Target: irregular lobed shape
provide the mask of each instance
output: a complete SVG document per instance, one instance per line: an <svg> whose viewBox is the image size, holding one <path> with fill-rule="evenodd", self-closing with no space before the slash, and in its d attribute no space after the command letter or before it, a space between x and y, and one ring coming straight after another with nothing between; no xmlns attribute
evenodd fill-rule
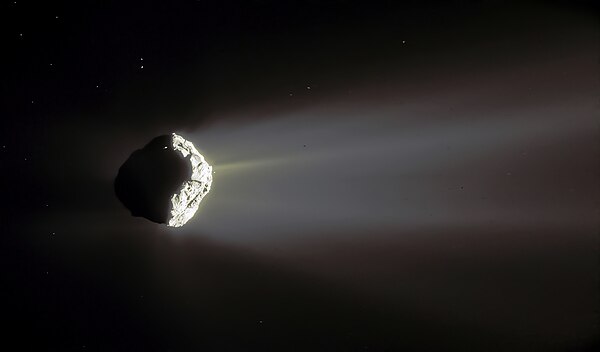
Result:
<svg viewBox="0 0 600 352"><path fill-rule="evenodd" d="M171 209L171 216L168 222L168 226L174 227L178 227L182 226L193 217L197 210L202 199L210 190L212 179L212 167L207 163L202 155L197 150L191 142L178 135L173 132L172 137L173 148L181 153L186 159L189 155L192 171L191 179L183 183L178 193L174 194L171 199L172 206Z"/></svg>

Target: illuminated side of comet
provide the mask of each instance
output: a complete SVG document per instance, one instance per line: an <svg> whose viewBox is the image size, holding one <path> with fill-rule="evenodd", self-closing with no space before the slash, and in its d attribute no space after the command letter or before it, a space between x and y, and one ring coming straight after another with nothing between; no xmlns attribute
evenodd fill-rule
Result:
<svg viewBox="0 0 600 352"><path fill-rule="evenodd" d="M192 172L191 179L183 183L178 192L173 195L171 199L171 215L168 221L168 226L175 227L181 227L191 219L198 209L200 203L204 196L210 191L212 180L212 168L191 142L178 135L173 132L172 137L173 148L178 151L187 159L188 157L191 164Z"/></svg>

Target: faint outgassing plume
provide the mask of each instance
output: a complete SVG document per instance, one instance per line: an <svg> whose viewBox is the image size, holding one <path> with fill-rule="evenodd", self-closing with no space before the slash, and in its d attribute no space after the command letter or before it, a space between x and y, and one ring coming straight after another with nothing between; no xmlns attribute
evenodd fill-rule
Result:
<svg viewBox="0 0 600 352"><path fill-rule="evenodd" d="M573 160L568 153L554 153L569 144L572 153L577 153L577 140L586 140L593 122L593 110L585 104L574 103L551 106L523 106L487 111L484 117L476 108L465 105L450 114L445 104L379 105L338 102L244 123L221 123L199 131L182 133L195 142L214 167L213 189L201 205L199 213L184 229L172 230L181 233L197 233L229 241L274 241L327 233L370 233L409 230L426 227L498 225L547 226L581 224L589 207L578 199L568 174L561 172L563 164Z"/></svg>

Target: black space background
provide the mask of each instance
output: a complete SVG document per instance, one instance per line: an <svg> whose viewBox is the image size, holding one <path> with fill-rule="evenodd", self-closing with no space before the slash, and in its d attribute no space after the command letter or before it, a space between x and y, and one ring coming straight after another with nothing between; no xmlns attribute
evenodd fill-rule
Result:
<svg viewBox="0 0 600 352"><path fill-rule="evenodd" d="M404 306L401 298L384 303L284 266L280 266L242 249L205 240L200 236L174 241L151 224L130 228L107 182L88 167L102 154L119 159L155 136L172 130L208 126L217 115L266 102L308 106L360 77L382 78L382 67L398 65L421 67L448 60L479 57L475 65L482 67L509 64L521 56L535 55L538 48L512 44L514 37L531 36L531 43L566 34L573 14L597 14L594 2L412 1L188 1L3 1L0 7L2 47L0 162L2 184L1 247L3 341L11 350L184 351L279 351L528 350L592 351L598 336L570 329L563 340L550 333L515 334L481 328L457 316L438 321ZM552 262L551 268L565 268L560 277L569 277L569 258L598 249L575 247L561 259L514 263L502 275L528 281L527 268ZM119 215L73 221L84 211L97 212L108 209ZM307 83L317 86L322 95L299 93L292 103L286 101L289 91L303 91ZM578 290L578 277L565 283L565 291L549 293L559 296ZM122 141L123 134L111 135L114 126L131 133L133 141ZM78 135L78 126L92 126L95 136ZM588 194L598 204L598 186L591 185ZM399 49L397 42L407 40L410 49ZM106 175L116 175L116 170L106 169ZM550 315L549 321L566 319Z"/></svg>

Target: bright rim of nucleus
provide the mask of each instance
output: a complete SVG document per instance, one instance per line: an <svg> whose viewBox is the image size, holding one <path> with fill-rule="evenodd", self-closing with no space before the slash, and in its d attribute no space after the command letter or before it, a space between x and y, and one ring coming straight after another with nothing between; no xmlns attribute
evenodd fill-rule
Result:
<svg viewBox="0 0 600 352"><path fill-rule="evenodd" d="M192 171L191 179L183 183L178 193L174 194L171 199L171 215L167 225L173 227L178 227L182 226L192 218L198 209L200 202L210 190L212 181L212 168L191 142L174 133L172 135L172 143L175 150L178 151L187 159L189 154Z"/></svg>

